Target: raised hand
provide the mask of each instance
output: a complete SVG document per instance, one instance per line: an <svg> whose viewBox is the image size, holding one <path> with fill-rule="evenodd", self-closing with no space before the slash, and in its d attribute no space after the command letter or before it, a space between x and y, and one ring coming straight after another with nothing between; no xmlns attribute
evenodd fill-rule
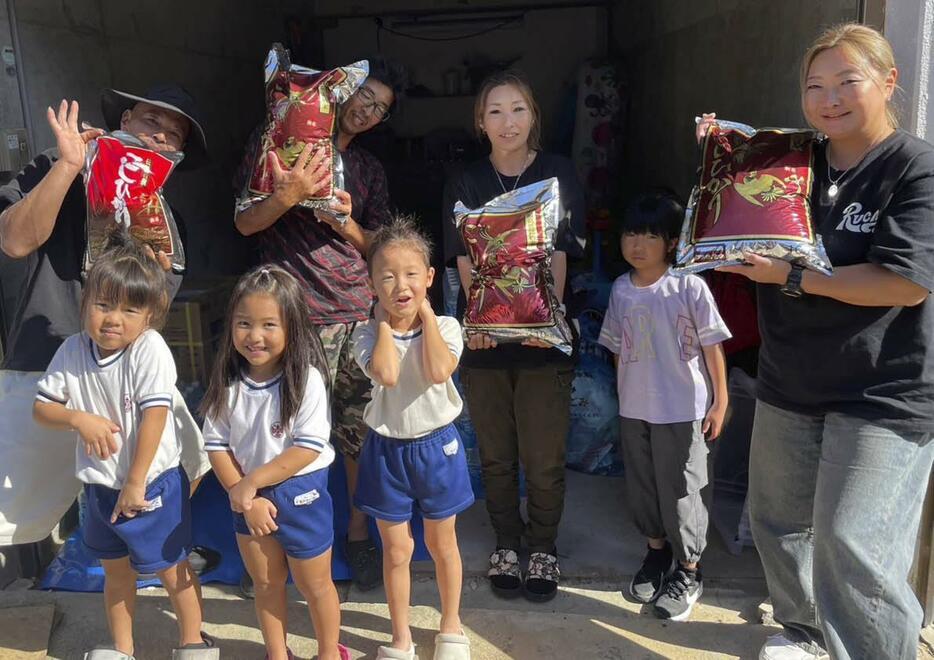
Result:
<svg viewBox="0 0 934 660"><path fill-rule="evenodd" d="M284 169L275 151L270 151L267 155L272 171L274 193L290 206L294 206L309 198L317 195L327 184L327 178L330 172L330 163L325 149L319 149L312 155L313 145L309 143L302 150L291 169Z"/></svg>
<svg viewBox="0 0 934 660"><path fill-rule="evenodd" d="M696 125L696 129L695 136L699 144L703 140L711 126L716 123L716 113L704 113Z"/></svg>
<svg viewBox="0 0 934 660"><path fill-rule="evenodd" d="M77 172L84 166L88 143L105 132L100 129L91 128L79 131L78 122L79 104L75 101L69 102L63 99L60 103L57 113L50 105L47 110L47 119L52 131L55 136L59 153L59 160Z"/></svg>

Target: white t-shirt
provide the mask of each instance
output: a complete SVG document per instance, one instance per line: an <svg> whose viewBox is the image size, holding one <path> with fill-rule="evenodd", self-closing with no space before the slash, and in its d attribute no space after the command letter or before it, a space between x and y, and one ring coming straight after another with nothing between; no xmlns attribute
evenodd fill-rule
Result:
<svg viewBox="0 0 934 660"><path fill-rule="evenodd" d="M645 287L634 286L628 272L615 280L598 342L619 356L617 379L620 416L661 424L694 421L704 417L712 401L702 347L722 343L731 336L717 309L706 282L696 275L676 276L669 271L653 284Z"/></svg>
<svg viewBox="0 0 934 660"><path fill-rule="evenodd" d="M257 382L244 375L235 383L228 387L228 413L222 418L205 418L203 429L206 451L230 451L245 474L270 462L292 445L318 451L320 455L308 465L298 471L295 476L305 474L328 467L334 460L334 450L329 441L330 431L330 416L326 388L321 374L315 367L309 367L305 391L301 404L290 425L282 425L281 418L280 386L281 374L265 382Z"/></svg>
<svg viewBox="0 0 934 660"><path fill-rule="evenodd" d="M158 331L149 329L122 351L102 359L97 347L85 332L68 337L58 349L44 375L39 382L36 398L40 401L65 404L67 408L95 414L111 420L121 428L120 432L114 434L119 450L107 459L87 455L82 442L76 448L76 476L83 482L118 489L123 487L135 454L142 411L151 407L167 407L169 412L158 449L147 474L146 485L165 470L179 465L180 451L172 409L176 378L176 369L170 350Z"/></svg>
<svg viewBox="0 0 934 660"><path fill-rule="evenodd" d="M461 412L463 403L450 377L442 384L432 383L425 373L423 355L423 336L421 328L409 333L393 335L400 362L399 379L394 387L384 387L374 381L369 368L377 338L378 324L372 319L364 324L358 324L353 334L353 352L357 362L373 384L372 399L365 408L364 419L368 426L381 435L401 439L413 439L427 434L454 421ZM463 350L462 332L458 321L453 317L439 316L437 320L441 335L453 355L459 359Z"/></svg>

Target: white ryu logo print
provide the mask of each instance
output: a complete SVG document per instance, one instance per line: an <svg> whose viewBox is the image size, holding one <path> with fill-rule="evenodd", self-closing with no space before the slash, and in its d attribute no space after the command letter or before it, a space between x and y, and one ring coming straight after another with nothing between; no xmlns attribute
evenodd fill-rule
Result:
<svg viewBox="0 0 934 660"><path fill-rule="evenodd" d="M135 154L128 152L120 158L120 164L115 182L116 194L112 203L116 221L129 229L131 222L131 218L125 201L130 192L130 185L139 184L145 186L148 178L152 173L150 162Z"/></svg>
<svg viewBox="0 0 934 660"><path fill-rule="evenodd" d="M869 211L863 212L863 205L859 202L853 202L844 209L842 219L836 227L836 230L844 230L856 233L861 233L868 234L873 232L879 216L880 210L873 212Z"/></svg>

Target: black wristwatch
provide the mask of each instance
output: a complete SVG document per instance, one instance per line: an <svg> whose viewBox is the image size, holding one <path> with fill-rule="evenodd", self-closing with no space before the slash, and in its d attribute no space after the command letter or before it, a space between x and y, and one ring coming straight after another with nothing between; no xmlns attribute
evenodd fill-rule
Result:
<svg viewBox="0 0 934 660"><path fill-rule="evenodd" d="M801 286L803 271L803 267L797 264L792 264L791 268L785 283L780 290L783 294L797 298L802 296L803 292Z"/></svg>

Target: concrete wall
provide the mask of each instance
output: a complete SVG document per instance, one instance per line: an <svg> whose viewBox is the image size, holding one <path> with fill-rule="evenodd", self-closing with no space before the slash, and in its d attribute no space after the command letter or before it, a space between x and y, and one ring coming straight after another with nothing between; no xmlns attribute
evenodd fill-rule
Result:
<svg viewBox="0 0 934 660"><path fill-rule="evenodd" d="M15 67L9 67L4 64L0 63L0 127L8 128L21 127L25 126L23 118ZM7 48L13 48L13 44L6 4L0 2L0 51Z"/></svg>
<svg viewBox="0 0 934 660"><path fill-rule="evenodd" d="M720 118L737 120L756 126L803 126L804 121L799 102L798 65L808 44L824 26L857 18L857 0L789 0L777 3L764 0L656 0L650 3L637 0L616 0L613 33L621 49L625 73L629 83L629 106L621 187L628 193L649 185L669 185L686 197L693 184L697 157L693 139L694 117L702 112L716 111Z"/></svg>
<svg viewBox="0 0 934 660"><path fill-rule="evenodd" d="M190 236L189 272L193 275L239 272L249 243L233 231L231 175L240 158L243 141L262 116L262 63L270 42L284 39L283 17L292 10L311 11L314 3L297 0L246 1L204 0L145 0L130 2L104 0L15 0L22 52L16 55L20 66L24 67L29 96L28 104L36 137L33 153L55 145L45 119L45 109L63 98L79 100L82 120L101 126L99 91L106 86L141 94L149 84L176 80L193 94L201 105L212 163L201 171L175 173L167 186L170 201L185 218ZM0 70L0 102L4 107L6 75ZM0 42L5 37L0 19Z"/></svg>
<svg viewBox="0 0 934 660"><path fill-rule="evenodd" d="M899 71L899 94L895 97L903 127L930 142L934 142L934 0L917 0L917 2L892 2L884 5L883 31L892 44Z"/></svg>
<svg viewBox="0 0 934 660"><path fill-rule="evenodd" d="M586 59L604 55L606 50L605 10L592 7L548 9L548 2L540 2L536 10L509 12L510 5L520 4L519 0L497 0L503 14L524 14L521 20L472 38L447 41L422 41L384 32L380 36L381 52L389 59L405 65L411 86L420 86L434 95L444 95L444 73L450 71L461 71L466 77L465 62L513 62L528 75L543 113L543 122L546 136L554 130L556 118L579 66ZM438 128L455 127L473 131L471 88L466 82L457 96L407 97L392 122L393 129L401 136L420 136ZM329 64L342 64L377 53L376 27L373 18L341 18L322 23L324 53ZM394 0L349 4L340 0L318 0L317 13L322 16L358 12L416 10L437 10L469 8L469 4L456 0ZM396 24L397 20L413 22L406 16L383 16L386 27L425 38L442 38L474 33L495 25L495 20L489 23L443 24L430 27ZM434 21L456 18L442 15L429 18ZM494 3L480 0L473 5L489 5ZM468 16L472 19L482 18L483 14Z"/></svg>

